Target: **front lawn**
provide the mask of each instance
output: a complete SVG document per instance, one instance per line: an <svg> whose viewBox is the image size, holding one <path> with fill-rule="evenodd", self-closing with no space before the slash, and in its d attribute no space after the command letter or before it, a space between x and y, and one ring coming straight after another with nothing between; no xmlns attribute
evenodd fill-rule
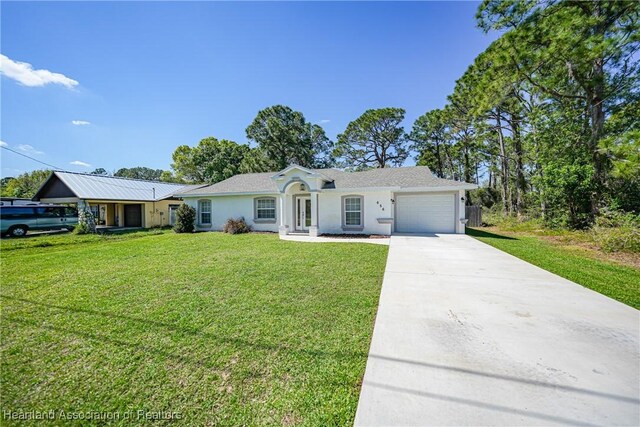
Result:
<svg viewBox="0 0 640 427"><path fill-rule="evenodd" d="M575 247L563 247L556 245L537 236L512 233L500 233L488 232L481 229L467 228L467 233L479 240L551 272L631 306L640 309L640 270L602 259L597 259L591 253Z"/></svg>
<svg viewBox="0 0 640 427"><path fill-rule="evenodd" d="M169 231L108 237L67 235L4 240L1 244L2 289L1 396L1 411L62 410L69 412L119 411L119 425L143 424L137 411L176 412L183 416L178 425L351 425L354 416L372 332L388 247L368 244L301 243L282 241L270 234L227 235L219 233L175 234ZM81 421L80 425L101 423Z"/></svg>

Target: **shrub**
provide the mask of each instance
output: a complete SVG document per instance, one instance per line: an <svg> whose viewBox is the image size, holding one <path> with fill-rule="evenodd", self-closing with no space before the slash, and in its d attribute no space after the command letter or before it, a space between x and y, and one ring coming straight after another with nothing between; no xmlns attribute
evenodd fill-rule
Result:
<svg viewBox="0 0 640 427"><path fill-rule="evenodd" d="M604 252L615 252L622 251L636 253L640 253L640 228L634 228L619 227L615 228L603 228L595 226L592 232L594 241Z"/></svg>
<svg viewBox="0 0 640 427"><path fill-rule="evenodd" d="M82 235L91 233L92 232L89 225L85 222L79 222L74 228L73 233L78 235Z"/></svg>
<svg viewBox="0 0 640 427"><path fill-rule="evenodd" d="M622 251L640 253L640 216L633 213L614 210L603 210L596 220L596 223L591 232L594 241L604 252L613 252Z"/></svg>
<svg viewBox="0 0 640 427"><path fill-rule="evenodd" d="M224 225L223 230L225 233L234 234L238 234L247 233L251 231L251 227L248 225L243 217L237 219L229 218Z"/></svg>
<svg viewBox="0 0 640 427"><path fill-rule="evenodd" d="M196 210L192 207L186 204L181 204L176 212L176 222L173 229L176 233L191 233L195 231L195 226Z"/></svg>
<svg viewBox="0 0 640 427"><path fill-rule="evenodd" d="M611 209L602 209L596 220L596 225L602 227L640 227L640 216L632 212L626 212L621 210Z"/></svg>
<svg viewBox="0 0 640 427"><path fill-rule="evenodd" d="M496 226L507 231L537 231L544 227L544 225L540 219L531 214L527 211L523 216L519 218L513 215L505 215L502 211L502 207L496 204L490 208L482 210L482 220L484 226Z"/></svg>

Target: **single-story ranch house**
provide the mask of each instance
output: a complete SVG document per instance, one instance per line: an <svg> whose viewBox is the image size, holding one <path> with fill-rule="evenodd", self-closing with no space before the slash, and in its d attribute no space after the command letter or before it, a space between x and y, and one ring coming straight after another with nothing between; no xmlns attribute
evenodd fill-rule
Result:
<svg viewBox="0 0 640 427"><path fill-rule="evenodd" d="M428 167L409 167L374 169L358 172L347 172L336 169L311 169L293 165L279 172L242 174L214 184L174 193L197 210L196 226L198 230L221 230L227 219L242 217L256 230L278 232L283 235L290 233L306 233L310 235L355 233L388 235L396 232L419 233L464 233L465 223L465 190L478 188L473 184L438 178L433 175Z"/></svg>
<svg viewBox="0 0 640 427"><path fill-rule="evenodd" d="M94 216L98 225L117 227L139 227L150 228L156 226L173 225L175 218L175 211L182 202L180 198L176 197L177 193L200 187L198 186L151 181L69 172L53 171L32 199L46 203L76 203L80 209L88 205Z"/></svg>

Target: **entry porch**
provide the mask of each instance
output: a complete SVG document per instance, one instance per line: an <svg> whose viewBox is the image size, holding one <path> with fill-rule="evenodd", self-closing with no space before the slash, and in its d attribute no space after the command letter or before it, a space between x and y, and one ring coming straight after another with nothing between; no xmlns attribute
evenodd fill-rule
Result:
<svg viewBox="0 0 640 427"><path fill-rule="evenodd" d="M78 208L81 209L85 206L90 210L96 222L96 226L103 229L112 228L132 228L143 227L144 223L144 203L131 203L111 202L88 200L80 200L78 203Z"/></svg>
<svg viewBox="0 0 640 427"><path fill-rule="evenodd" d="M318 191L310 189L306 183L300 181L289 184L280 195L279 200L280 206L279 225L278 229L280 235L295 234L301 234L313 237L318 237Z"/></svg>

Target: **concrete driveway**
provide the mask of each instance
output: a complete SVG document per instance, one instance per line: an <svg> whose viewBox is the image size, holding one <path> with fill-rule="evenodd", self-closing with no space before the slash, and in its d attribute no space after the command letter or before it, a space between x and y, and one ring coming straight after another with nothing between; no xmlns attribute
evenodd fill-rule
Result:
<svg viewBox="0 0 640 427"><path fill-rule="evenodd" d="M640 312L634 309L525 262L465 235L434 235L430 236L392 236L379 307L355 422L359 426L425 425L640 425Z"/></svg>

